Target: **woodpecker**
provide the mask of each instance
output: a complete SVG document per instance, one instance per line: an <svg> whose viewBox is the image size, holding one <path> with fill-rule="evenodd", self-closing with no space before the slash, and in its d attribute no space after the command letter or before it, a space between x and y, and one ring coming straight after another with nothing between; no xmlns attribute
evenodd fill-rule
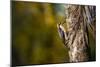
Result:
<svg viewBox="0 0 100 67"><path fill-rule="evenodd" d="M57 26L59 35L62 40L65 46L66 44L67 34L65 29L61 23L57 24Z"/></svg>

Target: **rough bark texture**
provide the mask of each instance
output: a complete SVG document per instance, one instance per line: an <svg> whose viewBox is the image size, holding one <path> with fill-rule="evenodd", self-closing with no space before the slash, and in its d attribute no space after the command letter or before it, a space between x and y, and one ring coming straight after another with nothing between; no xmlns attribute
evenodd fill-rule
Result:
<svg viewBox="0 0 100 67"><path fill-rule="evenodd" d="M84 6L70 5L66 5L65 7L66 11L65 9L66 17L67 31L67 33L68 37L67 35L66 45L69 49L69 54L70 62L79 62L88 61L89 59L89 48L88 41L88 37L87 32L88 34L86 24L84 16L84 11L83 13L84 9L83 11Z"/></svg>

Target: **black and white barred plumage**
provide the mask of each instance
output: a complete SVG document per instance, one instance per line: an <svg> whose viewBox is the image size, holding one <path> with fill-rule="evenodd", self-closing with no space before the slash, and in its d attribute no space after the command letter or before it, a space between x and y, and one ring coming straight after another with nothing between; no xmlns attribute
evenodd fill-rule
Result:
<svg viewBox="0 0 100 67"><path fill-rule="evenodd" d="M65 29L61 23L59 24L57 24L58 31L59 35L62 40L65 46L67 38L67 33Z"/></svg>

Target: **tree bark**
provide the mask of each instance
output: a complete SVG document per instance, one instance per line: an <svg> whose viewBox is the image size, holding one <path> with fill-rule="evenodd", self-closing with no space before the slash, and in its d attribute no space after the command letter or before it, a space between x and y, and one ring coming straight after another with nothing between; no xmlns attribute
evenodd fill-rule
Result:
<svg viewBox="0 0 100 67"><path fill-rule="evenodd" d="M80 62L89 61L90 53L89 55L90 51L89 53L90 50L88 40L88 35L87 28L85 20L86 19L85 16L84 7L85 7L87 6L83 6L79 5L81 6L77 5L66 5L65 8L66 21L67 27L67 36L66 45L69 49L69 52L68 50L70 60L68 61L73 62Z"/></svg>

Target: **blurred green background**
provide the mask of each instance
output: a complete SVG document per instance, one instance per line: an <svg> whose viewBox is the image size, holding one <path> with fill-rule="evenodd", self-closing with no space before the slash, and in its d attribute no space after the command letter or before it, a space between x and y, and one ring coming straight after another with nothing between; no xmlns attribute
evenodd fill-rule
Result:
<svg viewBox="0 0 100 67"><path fill-rule="evenodd" d="M60 38L59 37L57 29L57 23L59 23L64 15L64 8L62 4L55 4L45 3L29 2L23 2L13 1L12 4L12 64L15 65L21 65L34 64L38 64L53 63L57 63L68 62L68 57L67 50L63 44Z"/></svg>
<svg viewBox="0 0 100 67"><path fill-rule="evenodd" d="M57 63L61 63L68 62L69 57L68 56L68 51L62 42L58 34L57 27L57 23L59 23L61 21L65 14L64 13L64 4L45 3L33 2L27 2L17 1L13 1L11 2L12 24L12 35L12 65L21 65L38 64L42 64ZM95 41L91 35L90 33L90 43L92 48L91 52L92 58L91 60L95 60Z"/></svg>

